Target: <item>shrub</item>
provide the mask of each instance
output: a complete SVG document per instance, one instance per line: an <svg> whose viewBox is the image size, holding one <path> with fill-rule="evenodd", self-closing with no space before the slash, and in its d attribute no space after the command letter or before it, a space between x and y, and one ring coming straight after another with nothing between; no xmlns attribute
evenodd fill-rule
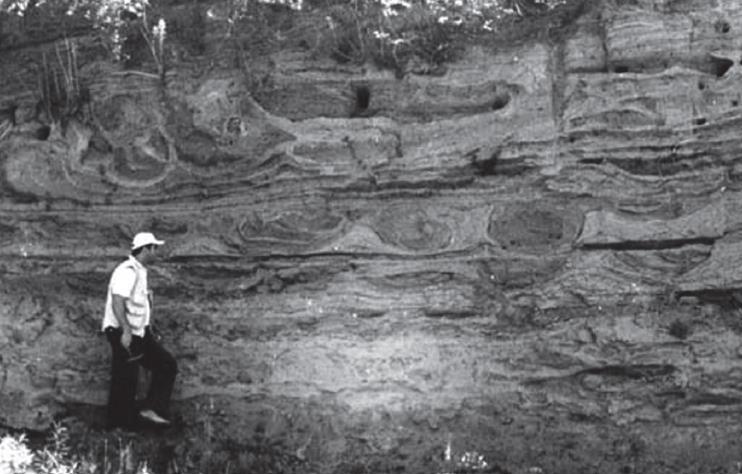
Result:
<svg viewBox="0 0 742 474"><path fill-rule="evenodd" d="M81 84L79 75L77 45L75 41L67 40L61 45L56 43L54 53L54 60L49 60L46 54L42 54L41 73L39 77L38 93L40 97L38 113L43 113L49 122L56 125L61 124L63 128L69 118L75 117L80 118L84 113L84 106L90 101L89 92L85 84Z"/></svg>
<svg viewBox="0 0 742 474"><path fill-rule="evenodd" d="M462 45L474 35L499 34L499 29L512 27L513 19L542 17L552 10L574 4L584 4L586 0L227 0L224 5L211 5L204 15L195 9L195 24L199 26L198 36L202 38L209 27L205 24L222 24L224 38L230 39L240 52L253 55L253 48L263 55L281 48L301 45L320 54L328 54L340 62L361 64L370 61L380 66L405 72L413 62L418 72L435 71L436 67L457 57ZM165 39L167 15L173 12L163 0L62 0L54 4L68 5L67 14L84 16L100 32L104 41L118 60L140 62L147 58L153 60L160 78L164 80L166 66ZM25 15L26 11L51 8L51 2L30 2L26 0L0 0L0 11ZM282 18L276 22L266 21L274 17ZM466 41L457 41L463 35ZM520 30L521 24L512 29ZM177 17L171 19L177 25Z"/></svg>
<svg viewBox="0 0 742 474"><path fill-rule="evenodd" d="M82 463L78 461L70 454L66 429L56 424L52 434L52 438L46 447L34 451L28 447L26 439L24 435L15 436L7 435L0 439L0 471L4 474L76 474L84 472Z"/></svg>
<svg viewBox="0 0 742 474"><path fill-rule="evenodd" d="M98 463L73 453L70 444L70 440L67 428L55 423L47 443L37 449L30 448L24 435L6 435L0 438L0 473L5 474L89 474L99 472L106 474L112 471L113 465L106 457ZM131 446L120 448L117 474L152 474L145 461L136 467L131 460Z"/></svg>
<svg viewBox="0 0 742 474"><path fill-rule="evenodd" d="M14 437L7 435L0 440L0 472L13 474L20 473L26 473L31 467L35 458L34 454L26 445L26 441L24 436Z"/></svg>
<svg viewBox="0 0 742 474"><path fill-rule="evenodd" d="M340 63L362 64L372 62L381 67L403 72L429 73L439 70L439 66L456 58L465 44L474 37L482 39L500 34L499 27L510 27L515 19L526 17L540 17L568 3L580 3L584 0L430 0L423 2L416 0L356 0L343 2L335 0L315 0L310 2L301 3L303 10L292 13L297 19L291 28L275 34L284 38L284 43L302 45L320 54L328 54ZM272 0L253 4L256 9L265 3L276 3ZM242 5L246 0L234 0ZM245 10L232 10L238 13Z"/></svg>

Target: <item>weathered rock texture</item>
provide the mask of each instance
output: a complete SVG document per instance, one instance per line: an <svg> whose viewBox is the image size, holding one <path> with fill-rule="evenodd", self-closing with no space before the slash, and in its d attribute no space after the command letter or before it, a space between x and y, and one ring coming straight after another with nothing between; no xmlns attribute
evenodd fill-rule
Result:
<svg viewBox="0 0 742 474"><path fill-rule="evenodd" d="M156 77L93 63L81 65L81 76L89 80L91 125L72 120L45 140L35 139L33 70L23 66L38 45L2 50L3 102L18 104L14 125L0 143L0 343L1 347L0 424L43 429L54 418L105 404L109 348L97 331L108 277L135 231L149 229L167 241L162 261L152 269L157 320L181 366L174 402L183 415L183 440L197 439L246 472L445 472L465 451L483 454L491 472L616 472L687 473L730 472L742 457L742 331L735 293L742 285L741 85L742 5L735 0L639 0L589 5L560 41L532 41L508 48L471 47L440 76L405 75L324 61L287 50L246 68L263 68L270 80L256 88L227 59L219 44L207 44L204 56L172 63L164 88Z"/></svg>

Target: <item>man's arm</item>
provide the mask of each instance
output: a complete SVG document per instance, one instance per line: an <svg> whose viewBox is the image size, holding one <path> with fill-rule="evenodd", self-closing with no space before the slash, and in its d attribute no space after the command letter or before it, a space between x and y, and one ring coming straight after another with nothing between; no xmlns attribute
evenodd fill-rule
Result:
<svg viewBox="0 0 742 474"><path fill-rule="evenodd" d="M150 320L149 326L149 330L152 336L158 341L162 339L162 337L154 323ZM148 289L148 300L151 313L153 309L153 291Z"/></svg>
<svg viewBox="0 0 742 474"><path fill-rule="evenodd" d="M129 350L132 338L132 329L126 317L125 306L126 298L116 294L112 294L112 304L113 312L122 330L121 342L122 346Z"/></svg>

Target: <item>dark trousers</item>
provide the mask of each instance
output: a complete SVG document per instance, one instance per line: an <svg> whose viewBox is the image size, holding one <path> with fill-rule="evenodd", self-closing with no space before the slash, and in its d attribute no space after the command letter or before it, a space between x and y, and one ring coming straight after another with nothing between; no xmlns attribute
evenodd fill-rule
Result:
<svg viewBox="0 0 742 474"><path fill-rule="evenodd" d="M147 327L144 337L133 336L129 352L121 344L122 329L109 327L104 331L112 349L111 380L107 411L108 427L134 427L137 419L138 410L135 402L139 365L150 371L151 379L149 390L142 409L151 409L165 418L169 418L169 404L177 371L177 364L172 355L161 346Z"/></svg>

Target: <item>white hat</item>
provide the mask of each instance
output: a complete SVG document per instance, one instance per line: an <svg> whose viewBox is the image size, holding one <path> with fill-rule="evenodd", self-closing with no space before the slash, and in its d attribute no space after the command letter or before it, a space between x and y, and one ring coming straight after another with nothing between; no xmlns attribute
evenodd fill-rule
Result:
<svg viewBox="0 0 742 474"><path fill-rule="evenodd" d="M140 232L133 237L131 251L147 245L161 245L165 242L161 240L157 240L153 234L148 232Z"/></svg>

